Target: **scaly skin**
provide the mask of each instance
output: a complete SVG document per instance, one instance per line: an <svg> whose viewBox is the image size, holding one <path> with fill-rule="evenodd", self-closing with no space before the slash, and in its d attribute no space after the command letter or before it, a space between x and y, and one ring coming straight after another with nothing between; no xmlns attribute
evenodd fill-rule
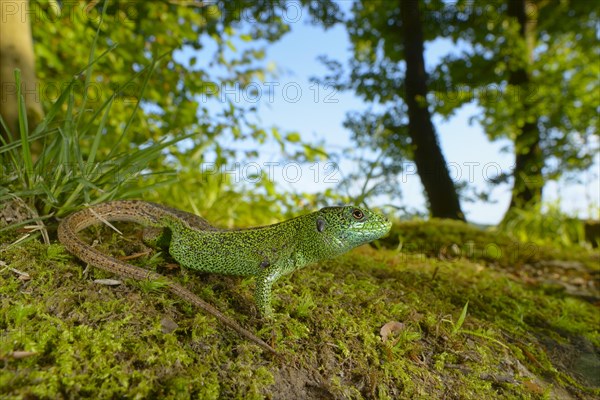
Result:
<svg viewBox="0 0 600 400"><path fill-rule="evenodd" d="M157 204L135 200L103 203L73 214L62 221L58 230L59 240L72 253L89 264L121 276L139 280L148 279L166 279L159 274L128 264L99 252L77 237L78 232L103 220L112 221L129 221L152 227L168 228L170 232L169 254L183 266L193 270L223 274L256 277L255 303L262 316L271 316L271 287L278 278L304 266L339 255L353 248L381 237L389 231L391 224L387 219L369 211L352 206L336 207L327 207L315 212L272 225L245 229L225 230L214 227L198 216ZM166 284L170 291L196 305L213 315L242 335L270 351L274 351L271 347L186 289L170 280Z"/></svg>

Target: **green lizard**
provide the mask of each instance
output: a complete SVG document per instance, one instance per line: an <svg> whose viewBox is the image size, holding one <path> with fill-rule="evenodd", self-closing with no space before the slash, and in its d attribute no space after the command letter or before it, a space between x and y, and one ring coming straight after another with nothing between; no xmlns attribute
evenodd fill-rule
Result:
<svg viewBox="0 0 600 400"><path fill-rule="evenodd" d="M251 228L228 230L217 228L198 216L154 203L133 200L102 203L75 213L64 219L58 227L58 239L70 252L89 264L121 276L140 280L147 279L165 279L161 275L126 263L106 255L91 247L78 237L77 233L89 226L105 221L132 221L149 227L166 228L164 232L149 238L155 243L166 242L172 257L184 267L199 271L242 276L254 276L256 280L255 301L260 314L267 317L272 314L271 293L273 283L279 278L297 269L346 252L353 248L381 237L389 231L392 223L378 214L353 206L327 207L315 212L271 225ZM213 315L245 337L272 351L271 347L186 289L169 280L166 285L171 292L189 301Z"/></svg>

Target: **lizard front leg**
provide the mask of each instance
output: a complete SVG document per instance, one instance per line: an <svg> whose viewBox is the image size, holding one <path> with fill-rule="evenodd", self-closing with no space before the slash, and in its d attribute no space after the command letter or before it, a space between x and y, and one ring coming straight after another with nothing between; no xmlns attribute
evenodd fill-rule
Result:
<svg viewBox="0 0 600 400"><path fill-rule="evenodd" d="M263 262L261 265L262 271L256 276L255 303L261 316L269 318L273 316L271 304L272 296L272 285L283 273L284 268L280 265L277 264L273 265L267 265Z"/></svg>

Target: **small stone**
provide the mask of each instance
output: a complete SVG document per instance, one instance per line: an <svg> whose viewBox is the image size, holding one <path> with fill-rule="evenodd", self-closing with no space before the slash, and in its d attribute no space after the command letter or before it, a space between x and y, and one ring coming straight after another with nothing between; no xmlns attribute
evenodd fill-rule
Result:
<svg viewBox="0 0 600 400"><path fill-rule="evenodd" d="M111 279L97 279L93 281L95 283L108 286L117 286L123 283L119 280Z"/></svg>
<svg viewBox="0 0 600 400"><path fill-rule="evenodd" d="M161 320L161 329L163 333L168 334L166 333L171 333L177 329L178 328L178 324L169 318L164 316Z"/></svg>

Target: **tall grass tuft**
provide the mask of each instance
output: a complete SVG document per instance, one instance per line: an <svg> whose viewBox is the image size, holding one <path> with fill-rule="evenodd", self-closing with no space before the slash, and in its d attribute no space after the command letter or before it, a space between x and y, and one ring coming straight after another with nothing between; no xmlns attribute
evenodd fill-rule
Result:
<svg viewBox="0 0 600 400"><path fill-rule="evenodd" d="M47 241L46 222L51 217L60 217L66 215L82 205L94 204L112 199L138 196L143 192L172 182L176 179L171 171L159 172L160 178L156 179L157 173L148 170L147 166L162 155L165 148L191 136L170 137L160 141L153 141L120 154L113 150L105 157L101 157L99 149L116 148L113 143L103 143L112 105L118 93L114 93L98 109L94 110L91 118L81 118L85 110L85 99L76 111L74 95L74 87L81 73L91 76L93 64L113 49L108 49L71 80L51 107L40 124L31 133L27 124L25 102L21 92L21 78L19 70L15 70L19 116L19 139L9 143L0 137L0 158L2 162L0 172L0 216L8 204L16 202L28 209L29 218L2 228L1 231L34 224ZM158 62L159 58L133 76L131 81L146 73L146 78L137 95L138 101L118 140L125 138L136 111L139 106L150 75ZM32 152L32 144L35 140L41 143L41 151ZM144 185L144 176L153 175L152 183ZM0 118L0 122L8 132L6 123ZM83 143L92 143L84 148Z"/></svg>
<svg viewBox="0 0 600 400"><path fill-rule="evenodd" d="M561 211L559 204L548 204L543 212L536 210L512 210L511 212L499 226L500 230L512 236L522 242L531 242L543 245L547 245L551 246L558 245L566 248L577 245L585 245L585 237L584 222L577 218L568 215Z"/></svg>

